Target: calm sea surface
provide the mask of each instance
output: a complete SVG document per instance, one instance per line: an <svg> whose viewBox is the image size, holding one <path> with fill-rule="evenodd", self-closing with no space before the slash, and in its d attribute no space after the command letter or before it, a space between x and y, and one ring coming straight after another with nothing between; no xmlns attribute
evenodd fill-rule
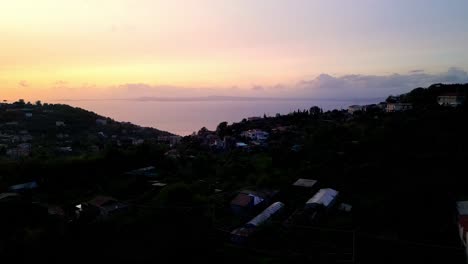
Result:
<svg viewBox="0 0 468 264"><path fill-rule="evenodd" d="M330 100L276 100L272 101L264 100L242 101L141 101L116 100L62 101L52 102L55 103L61 103L83 108L114 119L118 121L127 121L139 125L153 127L158 129L168 131L180 135L188 135L197 130L203 127L210 129L215 129L220 122L226 121L230 123L240 121L244 118L266 114L268 116L273 116L277 113L286 114L298 109L308 109L315 105L320 107L325 110L340 109L346 109L350 105L356 104L377 103L378 99L357 99L344 101Z"/></svg>

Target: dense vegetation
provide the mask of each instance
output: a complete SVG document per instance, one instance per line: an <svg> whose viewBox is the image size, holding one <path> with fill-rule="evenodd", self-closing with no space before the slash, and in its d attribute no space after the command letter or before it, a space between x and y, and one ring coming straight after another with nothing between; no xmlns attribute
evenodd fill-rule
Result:
<svg viewBox="0 0 468 264"><path fill-rule="evenodd" d="M61 157L40 155L20 160L1 160L0 173L2 190L14 183L37 179L40 189L23 195L22 200L13 206L2 203L2 216L0 254L21 260L46 259L53 261L78 262L91 260L164 262L184 259L225 262L261 262L268 263L316 261L325 263L339 261L331 253L339 251L341 241L351 239L357 261L363 263L437 262L443 259L447 264L463 260L464 251L458 238L455 201L467 198L466 162L468 155L468 111L466 103L458 108L437 105L437 96L446 92L466 93L468 85L438 85L427 88L418 88L407 94L387 99L413 104L413 110L391 113L375 108L352 114L337 110L324 112L318 107L297 111L288 115L264 118L231 124L221 123L216 131L200 130L197 135L186 137L174 148L147 139L144 144L124 148L108 143L97 153ZM252 216L240 217L231 215L226 208L235 193L244 188L279 190L278 199L286 203L286 211L263 228L247 246L234 246L228 242L228 232ZM286 228L281 224L293 211L302 207L305 202L292 199L290 185L299 178L317 179L321 187L333 188L340 191L342 201L353 205L352 213L333 212L325 219L309 227ZM110 195L129 204L131 209L126 213L103 222L87 221L74 218L74 206L98 194ZM88 144L89 137L76 131L86 131L95 126L96 116L83 112L68 115L65 122L74 124L68 133L76 145ZM226 143L221 149L210 144L213 139L229 139L233 142L246 141L239 133L251 129L260 129L271 134L265 144L240 149ZM139 178L130 177L124 172L144 166L156 166L157 180L166 183L167 187L155 189ZM57 220L35 209L37 203L60 205L67 213ZM28 130L48 135L56 127L38 120L29 125ZM5 113L0 119L4 122L15 120ZM65 106L53 106L57 114L62 109L71 110Z"/></svg>

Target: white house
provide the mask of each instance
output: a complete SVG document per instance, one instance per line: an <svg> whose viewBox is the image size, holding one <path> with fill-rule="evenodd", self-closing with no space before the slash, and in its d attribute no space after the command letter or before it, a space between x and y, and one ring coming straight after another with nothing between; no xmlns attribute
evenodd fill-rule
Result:
<svg viewBox="0 0 468 264"><path fill-rule="evenodd" d="M61 121L56 121L56 126L59 127L64 127L65 126L65 122Z"/></svg>
<svg viewBox="0 0 468 264"><path fill-rule="evenodd" d="M437 101L439 105L456 107L462 104L465 100L465 96L460 95L455 93L446 93L448 94L443 94L439 96L438 95Z"/></svg>
<svg viewBox="0 0 468 264"><path fill-rule="evenodd" d="M269 133L261 130L255 129L251 130L245 131L241 133L241 136L248 138L252 140L260 141L264 141L268 139L269 135Z"/></svg>
<svg viewBox="0 0 468 264"><path fill-rule="evenodd" d="M348 113L353 114L358 111L365 111L365 106L357 105L352 105L348 107Z"/></svg>
<svg viewBox="0 0 468 264"><path fill-rule="evenodd" d="M388 103L386 107L386 112L397 112L409 110L413 109L412 104L406 103Z"/></svg>
<svg viewBox="0 0 468 264"><path fill-rule="evenodd" d="M321 189L310 199L306 202L306 207L325 206L323 207L328 208L332 206L336 199L339 193L339 192L333 189L327 188L325 189Z"/></svg>
<svg viewBox="0 0 468 264"><path fill-rule="evenodd" d="M255 121L260 120L263 118L259 117L248 117L247 120L250 121Z"/></svg>
<svg viewBox="0 0 468 264"><path fill-rule="evenodd" d="M107 125L107 120L103 119L97 119L96 122L97 125Z"/></svg>

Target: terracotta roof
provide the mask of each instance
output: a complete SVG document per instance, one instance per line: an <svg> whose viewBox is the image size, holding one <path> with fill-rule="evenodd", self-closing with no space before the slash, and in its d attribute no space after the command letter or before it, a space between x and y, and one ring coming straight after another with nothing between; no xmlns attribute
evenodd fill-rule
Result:
<svg viewBox="0 0 468 264"><path fill-rule="evenodd" d="M236 205L240 206L245 207L249 206L253 199L253 197L248 195L248 194L243 193L239 193L231 202L231 205Z"/></svg>

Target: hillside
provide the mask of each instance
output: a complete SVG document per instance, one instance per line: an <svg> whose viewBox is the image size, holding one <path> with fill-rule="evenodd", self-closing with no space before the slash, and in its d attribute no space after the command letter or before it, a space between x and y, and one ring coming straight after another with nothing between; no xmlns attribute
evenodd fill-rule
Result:
<svg viewBox="0 0 468 264"><path fill-rule="evenodd" d="M173 136L172 134L152 128L144 128L128 123L117 122L111 119L86 110L65 105L53 104L41 104L40 102L32 104L20 101L10 104L3 103L0 107L0 155L15 159L41 156L42 158L60 155L68 155L77 156L101 151L108 145L114 144L123 147L133 145L142 144L146 141L156 140L161 136Z"/></svg>
<svg viewBox="0 0 468 264"><path fill-rule="evenodd" d="M198 133L184 138L176 144L147 140L142 144L127 146L109 144L97 155L32 157L24 160L0 159L1 188L6 193L12 191L11 185L33 181L12 200L0 201L2 215L9 215L2 219L0 253L16 259L21 251L33 252L21 260L58 258L65 259L71 255L77 263L92 259L109 262L134 261L154 261L156 254L159 262L183 260L231 263L246 262L281 263L285 262L352 263L465 263L465 250L459 236L456 201L468 200L468 180L464 175L468 153L468 111L466 102L439 97L454 94L466 98L467 85L436 85L426 88L418 88L406 94L390 97L380 104L350 107L350 111L342 110L324 111L315 107L273 117L251 117L234 124L220 123L215 132L202 128ZM62 111L74 113L49 117L48 129L27 127L31 134L57 134L56 130L76 127L65 133L84 139L101 131L96 114L54 105L53 115ZM280 201L282 209L274 212L270 205ZM132 126L108 120L107 126ZM55 122L60 118L67 126L57 128ZM103 131L110 135L124 129ZM18 124L26 126L29 121L23 120ZM84 249L77 256L76 248Z"/></svg>

